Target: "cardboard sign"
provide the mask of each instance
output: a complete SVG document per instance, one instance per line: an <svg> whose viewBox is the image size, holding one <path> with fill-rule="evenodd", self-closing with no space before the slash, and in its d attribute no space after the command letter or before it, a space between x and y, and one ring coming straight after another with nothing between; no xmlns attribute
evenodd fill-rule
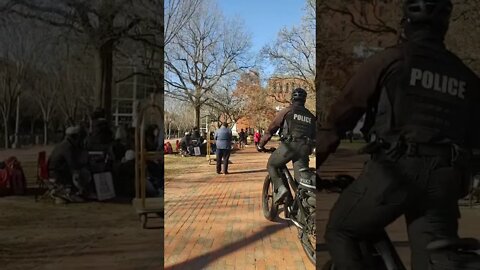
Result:
<svg viewBox="0 0 480 270"><path fill-rule="evenodd" d="M97 195L97 200L102 201L114 198L116 196L115 192L112 178L112 174L109 172L104 172L102 173L97 173L93 175L94 179L95 187Z"/></svg>

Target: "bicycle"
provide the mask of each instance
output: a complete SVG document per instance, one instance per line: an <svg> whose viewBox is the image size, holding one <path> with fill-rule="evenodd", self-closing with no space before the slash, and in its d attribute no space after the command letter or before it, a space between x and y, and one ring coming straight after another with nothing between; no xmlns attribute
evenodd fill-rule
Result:
<svg viewBox="0 0 480 270"><path fill-rule="evenodd" d="M285 218L293 223L298 228L298 236L305 252L310 261L314 264L316 263L316 253L315 249L316 239L315 212L316 202L316 187L315 189L316 174L308 168L301 168L299 171L300 179L294 179L286 165L279 170L285 185L289 193L284 202L277 204L273 204L273 183L268 174L265 178L262 191L262 207L264 216L267 220L272 221L278 217L278 208L283 203L284 209ZM276 148L271 148L263 152L273 152Z"/></svg>
<svg viewBox="0 0 480 270"><path fill-rule="evenodd" d="M477 239L471 238L462 238L460 239L445 239L437 240L429 244L426 248L431 252L430 261L431 266L429 270L469 270L480 269L480 256L473 251L480 249L480 243ZM381 230L376 238L363 241L360 244L364 261L368 265L368 269L381 270L406 270L405 266L401 260L391 240L385 230ZM354 181L354 177L347 175L337 175L334 180L329 180L319 179L318 184L320 190L329 189L335 189L340 193ZM336 270L334 263L330 260L323 265L323 270Z"/></svg>

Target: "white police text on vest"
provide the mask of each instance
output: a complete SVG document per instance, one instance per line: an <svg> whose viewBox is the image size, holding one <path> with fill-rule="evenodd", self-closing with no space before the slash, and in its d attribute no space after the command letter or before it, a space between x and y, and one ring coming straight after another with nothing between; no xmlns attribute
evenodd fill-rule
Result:
<svg viewBox="0 0 480 270"><path fill-rule="evenodd" d="M313 118L309 117L303 115L295 114L294 115L293 119L296 120L297 120L311 124L312 119Z"/></svg>
<svg viewBox="0 0 480 270"><path fill-rule="evenodd" d="M434 90L464 99L465 97L466 86L466 82L444 75L426 70L416 69L418 68L412 68L411 72L410 83L411 86L416 86L419 82L423 88L428 89Z"/></svg>

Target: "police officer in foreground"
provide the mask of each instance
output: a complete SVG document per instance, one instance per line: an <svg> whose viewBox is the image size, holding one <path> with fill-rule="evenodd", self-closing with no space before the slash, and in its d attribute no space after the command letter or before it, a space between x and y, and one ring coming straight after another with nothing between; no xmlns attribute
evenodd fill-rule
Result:
<svg viewBox="0 0 480 270"><path fill-rule="evenodd" d="M295 177L298 177L299 169L309 167L309 156L312 150L312 144L315 134L315 117L305 106L307 96L307 92L303 88L298 88L292 91L291 100L291 105L279 112L266 131L259 144L258 151L265 151L265 146L274 134L280 129L281 143L279 147L271 155L268 161L267 170L274 186L274 203L278 204L282 202L288 193L288 191L283 182L278 170L289 162L293 161Z"/></svg>
<svg viewBox="0 0 480 270"><path fill-rule="evenodd" d="M320 166L330 154L335 151L340 142L339 136L354 127L358 120L366 113L366 127L370 134L375 134L376 139L365 148L364 152L371 154L371 158L366 164L360 177L342 193L331 212L325 235L328 248L337 269L367 269L362 261L358 241L372 238L385 227L405 213L411 249L412 270L429 270L427 244L436 239L457 238L459 211L457 200L465 194L461 184L466 182L466 176L470 163L468 152L480 145L480 79L456 56L445 48L444 37L447 31L453 4L448 0L409 0L404 2L404 31L406 41L395 47L387 49L366 61L347 85L338 101L332 106L326 123L317 134L317 158Z"/></svg>

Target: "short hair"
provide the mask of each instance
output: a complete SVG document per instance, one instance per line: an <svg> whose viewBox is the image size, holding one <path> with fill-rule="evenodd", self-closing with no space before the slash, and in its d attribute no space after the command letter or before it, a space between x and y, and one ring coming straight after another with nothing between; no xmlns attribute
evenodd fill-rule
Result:
<svg viewBox="0 0 480 270"><path fill-rule="evenodd" d="M228 127L228 123L227 122L223 122L222 124L224 127Z"/></svg>

